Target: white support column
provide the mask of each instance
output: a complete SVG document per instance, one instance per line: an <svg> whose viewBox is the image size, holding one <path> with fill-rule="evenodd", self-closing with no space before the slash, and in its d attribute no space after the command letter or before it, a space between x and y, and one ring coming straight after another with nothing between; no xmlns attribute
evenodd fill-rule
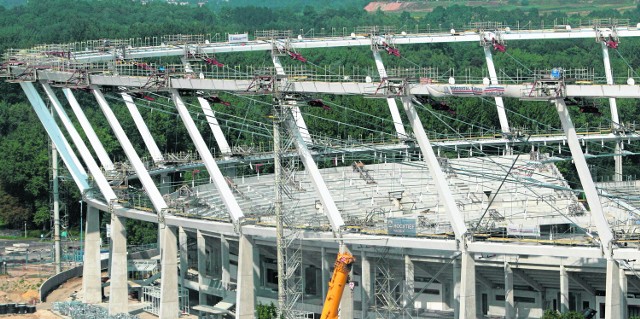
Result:
<svg viewBox="0 0 640 319"><path fill-rule="evenodd" d="M142 138L153 160L156 164L163 162L164 158L153 137L139 111L135 103L130 95L126 93L120 93L123 99Z"/></svg>
<svg viewBox="0 0 640 319"><path fill-rule="evenodd" d="M461 256L461 263L460 298L460 318L476 318L476 291L475 268L475 262L473 254L463 249Z"/></svg>
<svg viewBox="0 0 640 319"><path fill-rule="evenodd" d="M66 97L88 140L95 152L103 168L107 171L114 171L114 165L96 134L94 130L76 99L71 89L67 88L62 89Z"/></svg>
<svg viewBox="0 0 640 319"><path fill-rule="evenodd" d="M559 299L560 307L560 312L565 313L569 311L569 276L565 267L561 264L559 269L560 277L560 301Z"/></svg>
<svg viewBox="0 0 640 319"><path fill-rule="evenodd" d="M204 278L206 271L207 258L206 249L206 240L199 228L196 232L198 259L198 277L199 297L198 301L199 305L206 305L206 295L204 292L205 286L204 282Z"/></svg>
<svg viewBox="0 0 640 319"><path fill-rule="evenodd" d="M221 128L215 115L208 101L201 97L197 97L205 116L214 136L216 142L223 156L231 156L232 152L230 147Z"/></svg>
<svg viewBox="0 0 640 319"><path fill-rule="evenodd" d="M229 243L227 239L224 235L221 235L220 241L221 273L221 282L223 287L227 288L231 281L230 262L229 258L230 248Z"/></svg>
<svg viewBox="0 0 640 319"><path fill-rule="evenodd" d="M408 118L421 151L424 157L424 160L435 183L439 196L443 202L446 210L447 216L450 221L456 237L463 246L465 239L464 237L468 231L460 212L456 204L443 172L439 165L438 160L435 154L419 117L410 97L402 97L403 106Z"/></svg>
<svg viewBox="0 0 640 319"><path fill-rule="evenodd" d="M510 129L502 97L495 97L495 101L497 109L498 118L501 126L502 133L505 134L510 132ZM491 49L489 46L484 46L484 50L486 62L490 77L490 82L493 86L499 84L492 56Z"/></svg>
<svg viewBox="0 0 640 319"><path fill-rule="evenodd" d="M55 121L47 109L42 99L32 83L28 82L21 82L20 85L30 102L39 119L63 160L76 184L82 193L83 192L90 188L87 181L87 174L80 162L69 145L66 139L60 130Z"/></svg>
<svg viewBox="0 0 640 319"><path fill-rule="evenodd" d="M622 152L621 142L619 140L616 144L614 160L614 181L622 181L622 165L623 157L620 155ZM614 78L613 80L612 70L610 62L609 51L605 41L601 41L601 45L603 54L603 60L605 69L605 73L607 84L612 85L614 84ZM620 121L617 109L617 103L616 98L610 96L609 101L611 116L612 128L616 130L621 128Z"/></svg>
<svg viewBox="0 0 640 319"><path fill-rule="evenodd" d="M329 262L327 258L327 250L325 247L321 247L321 265L320 263L321 269L322 291L322 301L326 298L328 291L329 278L330 266Z"/></svg>
<svg viewBox="0 0 640 319"><path fill-rule="evenodd" d="M312 140L309 132L300 110L298 106L292 106L291 111L295 120L297 126L303 139L306 144L311 144ZM278 56L272 55L272 59L277 75L286 75L283 68ZM281 80L286 81L286 77Z"/></svg>
<svg viewBox="0 0 640 319"><path fill-rule="evenodd" d="M238 268L236 300L237 302L236 306L237 312L236 318L253 319L254 317L256 302L255 290L256 291L254 275L254 244L252 240L245 235L240 235L239 240Z"/></svg>
<svg viewBox="0 0 640 319"><path fill-rule="evenodd" d="M361 256L361 263L362 267L361 272L361 294L362 314L362 318L366 319L368 315L368 311L372 297L372 290L371 261L363 249Z"/></svg>
<svg viewBox="0 0 640 319"><path fill-rule="evenodd" d="M67 130L74 143L106 201L111 205L118 199L109 183L92 156L88 148L82 139L51 88L48 84L42 83L43 87L59 117L61 121ZM83 287L86 287L85 292L85 299L98 304L102 299L100 270L100 256L99 249L100 241L99 232L97 229L98 225L89 225L89 221L98 223L91 218L98 219L98 213L95 212L96 217L90 217L88 210L87 221L87 226L86 249L84 257L85 268L83 270ZM110 269L118 273L122 270L117 268L124 265L125 279L115 278L111 281L110 308L116 313L127 307L126 303L128 299L126 274L127 270L127 264L126 255L119 252L123 245L126 253L126 237L116 235L112 237L112 243L117 251L114 255L112 250L110 261ZM98 234L89 234L89 229L95 227ZM120 207L115 206L111 209L116 210ZM121 297L117 294L125 294ZM121 223L121 220L116 221Z"/></svg>
<svg viewBox="0 0 640 319"><path fill-rule="evenodd" d="M505 319L515 319L513 280L513 272L511 267L509 263L505 259L504 266L504 278L505 282L504 286L505 302Z"/></svg>
<svg viewBox="0 0 640 319"><path fill-rule="evenodd" d="M92 91L99 105L114 133L117 139L124 151L127 158L133 167L145 191L149 197L157 214L162 214L167 207L167 205L140 158L136 152L127 135L124 131L118 120L108 104L101 91L97 88L93 88Z"/></svg>
<svg viewBox="0 0 640 319"><path fill-rule="evenodd" d="M188 132L197 150L204 162L208 172L213 180L223 202L227 208L233 221L237 223L244 217L243 213L223 175L222 174L208 148L184 103L176 90L175 89L171 91L173 101Z"/></svg>
<svg viewBox="0 0 640 319"><path fill-rule="evenodd" d="M114 315L120 313L128 313L128 280L127 247L126 230L124 226L125 218L117 216L116 214L111 214L111 256L110 277L109 314Z"/></svg>
<svg viewBox="0 0 640 319"><path fill-rule="evenodd" d="M114 192L109 183L92 156L88 148L73 124L59 101L55 95L50 85L46 83L41 83L53 107L57 113L60 120L71 138L79 153L105 199L108 203L117 199L117 197Z"/></svg>
<svg viewBox="0 0 640 319"><path fill-rule="evenodd" d="M398 138L402 140L407 138L407 135L405 131L397 104L395 98L387 98L388 105L392 118L395 130ZM381 58L379 51L374 50L373 53L374 59L381 79L387 78L387 73Z"/></svg>
<svg viewBox="0 0 640 319"><path fill-rule="evenodd" d="M83 291L83 303L96 304L102 302L101 272L100 257L100 242L101 244L99 225L99 210L89 205L87 206L84 246L83 275L82 287Z"/></svg>
<svg viewBox="0 0 640 319"><path fill-rule="evenodd" d="M405 284L404 309L413 309L415 304L407 304L413 300L415 292L415 274L414 270L415 270L413 262L408 254L404 254L404 259Z"/></svg>
<svg viewBox="0 0 640 319"><path fill-rule="evenodd" d="M612 248L613 234L605 217L603 211L594 182L590 173L573 124L570 117L569 112L563 99L556 99L555 105L561 121L578 175L587 199L593 220L595 224L602 247L601 247L607 256Z"/></svg>
<svg viewBox="0 0 640 319"><path fill-rule="evenodd" d="M179 271L180 275L179 286L184 287L184 282L188 269L188 263L189 265L188 256L188 236L183 227L181 225L178 229L178 241L180 249L180 266Z"/></svg>
<svg viewBox="0 0 640 319"><path fill-rule="evenodd" d="M178 280L177 253L177 242L176 233L174 227L165 226L163 230L161 261L162 265L161 272L161 290L160 301L159 318L168 319L177 319L180 313L180 309L178 289L179 289Z"/></svg>
<svg viewBox="0 0 640 319"><path fill-rule="evenodd" d="M608 258L607 261L605 303L605 319L613 319L622 318L621 305L622 292L620 280L620 268L618 264L615 260Z"/></svg>
<svg viewBox="0 0 640 319"><path fill-rule="evenodd" d="M606 80L608 85L613 85L614 83L610 61L608 48L605 42L601 40L601 44L603 55L603 61L604 63ZM609 98L610 107L611 115L611 119L614 129L619 128L620 126L620 122L617 109L617 103L615 98Z"/></svg>
<svg viewBox="0 0 640 319"><path fill-rule="evenodd" d="M100 107L125 153L129 161L132 165L157 214L162 216L168 206L157 188L121 126L107 102L102 93L98 88L93 88L92 91ZM162 239L160 246L163 264L161 278L161 292L160 313L162 318L172 319L177 317L179 312L177 303L178 297L177 268L173 269L173 265L177 266L177 245L175 232L169 229L165 225L165 229L161 231ZM126 275L127 267L125 254L124 264L125 282L124 281L125 293L127 288ZM160 220L164 220L161 216ZM163 238L167 236L171 238ZM165 251L168 247L169 251ZM123 309L121 305L119 309Z"/></svg>
<svg viewBox="0 0 640 319"><path fill-rule="evenodd" d="M328 218L334 232L339 233L341 228L344 224L342 217L325 183L313 158L310 153L298 127L296 123L289 118L285 119L285 121L288 129L294 137L294 143L301 159L310 177L316 192L319 196L325 212Z"/></svg>

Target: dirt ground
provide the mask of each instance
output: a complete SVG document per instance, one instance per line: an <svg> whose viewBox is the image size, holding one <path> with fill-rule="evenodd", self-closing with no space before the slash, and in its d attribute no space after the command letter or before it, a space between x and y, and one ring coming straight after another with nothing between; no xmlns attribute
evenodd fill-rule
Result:
<svg viewBox="0 0 640 319"><path fill-rule="evenodd" d="M2 315L1 318L22 319L35 319L39 318L48 319L62 318L49 310L53 302L68 300L73 294L81 289L82 282L80 278L75 278L62 285L57 289L51 293L47 299L47 303L40 303L38 290L41 284L45 281L47 277L53 275L49 269L41 267L31 267L27 268L17 268L9 269L8 275L0 275L0 303L19 303L36 304L37 311L33 314L9 315Z"/></svg>

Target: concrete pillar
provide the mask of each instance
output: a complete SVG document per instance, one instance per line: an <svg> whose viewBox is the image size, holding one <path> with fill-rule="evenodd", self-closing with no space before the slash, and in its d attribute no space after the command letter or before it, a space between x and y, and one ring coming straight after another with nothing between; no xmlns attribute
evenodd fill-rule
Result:
<svg viewBox="0 0 640 319"><path fill-rule="evenodd" d="M560 302L559 300L560 305L560 312L565 313L569 311L569 277L564 265L560 264Z"/></svg>
<svg viewBox="0 0 640 319"><path fill-rule="evenodd" d="M329 262L327 258L327 250L325 247L321 247L321 267L322 289L322 300L327 297L328 289L328 285L330 280L329 277L330 266Z"/></svg>
<svg viewBox="0 0 640 319"><path fill-rule="evenodd" d="M220 248L221 246L221 272L222 270L221 278L221 282L224 288L226 289L231 281L230 265L229 254L229 243L225 236L221 234L221 240L220 238L221 243Z"/></svg>
<svg viewBox="0 0 640 319"><path fill-rule="evenodd" d="M412 300L415 293L415 285L414 266L413 262L410 257L410 256L405 254L404 257L405 282L404 283L405 287L404 306L405 308L412 309L414 308L414 303L410 301Z"/></svg>
<svg viewBox="0 0 640 319"><path fill-rule="evenodd" d="M340 304L339 311L339 318L351 319L354 318L354 306L353 289L351 289L348 282L344 289ZM352 269L349 276L351 278L353 278L353 269Z"/></svg>
<svg viewBox="0 0 640 319"><path fill-rule="evenodd" d="M461 318L469 319L470 318L477 318L476 313L476 291L475 268L475 261L472 254L464 250L461 255L461 265L460 288L460 314Z"/></svg>
<svg viewBox="0 0 640 319"><path fill-rule="evenodd" d="M622 314L621 318L628 318L628 311L627 298L628 286L626 274L624 269L620 269L620 276L621 298L620 297L621 305L621 314Z"/></svg>
<svg viewBox="0 0 640 319"><path fill-rule="evenodd" d="M621 297L620 269L619 265L616 261L612 259L607 259L606 284L605 309L605 319L612 319L621 318Z"/></svg>
<svg viewBox="0 0 640 319"><path fill-rule="evenodd" d="M87 207L85 234L83 272L83 303L94 304L102 302L101 276L100 253L100 241L101 243L99 228L99 210L91 206Z"/></svg>
<svg viewBox="0 0 640 319"><path fill-rule="evenodd" d="M452 287L453 285L452 294L452 307L454 311L454 319L460 319L460 295L461 283L460 284L461 277L461 262L457 259L453 261Z"/></svg>
<svg viewBox="0 0 640 319"><path fill-rule="evenodd" d="M372 285L371 268L371 264L370 260L366 254L364 249L361 254L361 261L362 265L361 274L361 287L362 309L362 317L363 319L367 318L368 314L368 310L372 296Z"/></svg>
<svg viewBox="0 0 640 319"><path fill-rule="evenodd" d="M187 234L183 228L184 227L178 227L178 236L180 251L180 275L179 282L181 287L184 287L184 281L187 273L188 267L188 238Z"/></svg>
<svg viewBox="0 0 640 319"><path fill-rule="evenodd" d="M117 216L113 213L111 215L111 262L109 306L109 314L114 315L119 313L128 312L128 292L127 249L126 230L124 226L125 218Z"/></svg>
<svg viewBox="0 0 640 319"><path fill-rule="evenodd" d="M196 237L197 241L198 263L198 271L199 277L198 275L199 298L199 305L206 305L206 295L203 291L204 287L204 274L206 271L206 241L204 236L200 230L197 230Z"/></svg>
<svg viewBox="0 0 640 319"><path fill-rule="evenodd" d="M255 294L254 259L254 243L247 235L240 235L239 240L238 267L236 302L237 318L253 319L255 310Z"/></svg>
<svg viewBox="0 0 640 319"><path fill-rule="evenodd" d="M177 255L177 240L175 230L175 228L165 225L163 226L163 241L161 246L162 250L161 257L161 296L159 313L159 317L163 319L178 319L180 310L179 305Z"/></svg>
<svg viewBox="0 0 640 319"><path fill-rule="evenodd" d="M513 280L513 271L509 263L505 260L504 267L504 278L505 282L504 286L505 292L504 290L505 296L505 319L514 319L515 317L514 301Z"/></svg>

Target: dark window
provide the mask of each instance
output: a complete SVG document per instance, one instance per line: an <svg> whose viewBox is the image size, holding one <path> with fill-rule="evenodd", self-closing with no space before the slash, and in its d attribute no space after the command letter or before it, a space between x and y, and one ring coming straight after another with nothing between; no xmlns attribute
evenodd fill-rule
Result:
<svg viewBox="0 0 640 319"><path fill-rule="evenodd" d="M523 303L535 303L535 299L534 297L530 297L514 296L514 302ZM495 297L496 301L505 301L505 295L496 295Z"/></svg>
<svg viewBox="0 0 640 319"><path fill-rule="evenodd" d="M420 293L422 290L423 295L424 294L435 295L440 295L440 291L437 289L425 289L423 292L422 289L423 288L414 288L414 292L416 293Z"/></svg>

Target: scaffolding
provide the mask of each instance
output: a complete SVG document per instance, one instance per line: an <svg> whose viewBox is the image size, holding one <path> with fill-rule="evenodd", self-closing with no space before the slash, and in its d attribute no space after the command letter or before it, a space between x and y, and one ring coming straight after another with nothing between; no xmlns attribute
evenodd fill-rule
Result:
<svg viewBox="0 0 640 319"><path fill-rule="evenodd" d="M143 293L142 296L143 300L142 301L144 305L143 310L152 314L158 316L159 314L161 299L161 288L157 286L145 286L141 288ZM180 315L187 314L189 313L189 308L188 289L181 287L179 289L179 308L178 310Z"/></svg>

